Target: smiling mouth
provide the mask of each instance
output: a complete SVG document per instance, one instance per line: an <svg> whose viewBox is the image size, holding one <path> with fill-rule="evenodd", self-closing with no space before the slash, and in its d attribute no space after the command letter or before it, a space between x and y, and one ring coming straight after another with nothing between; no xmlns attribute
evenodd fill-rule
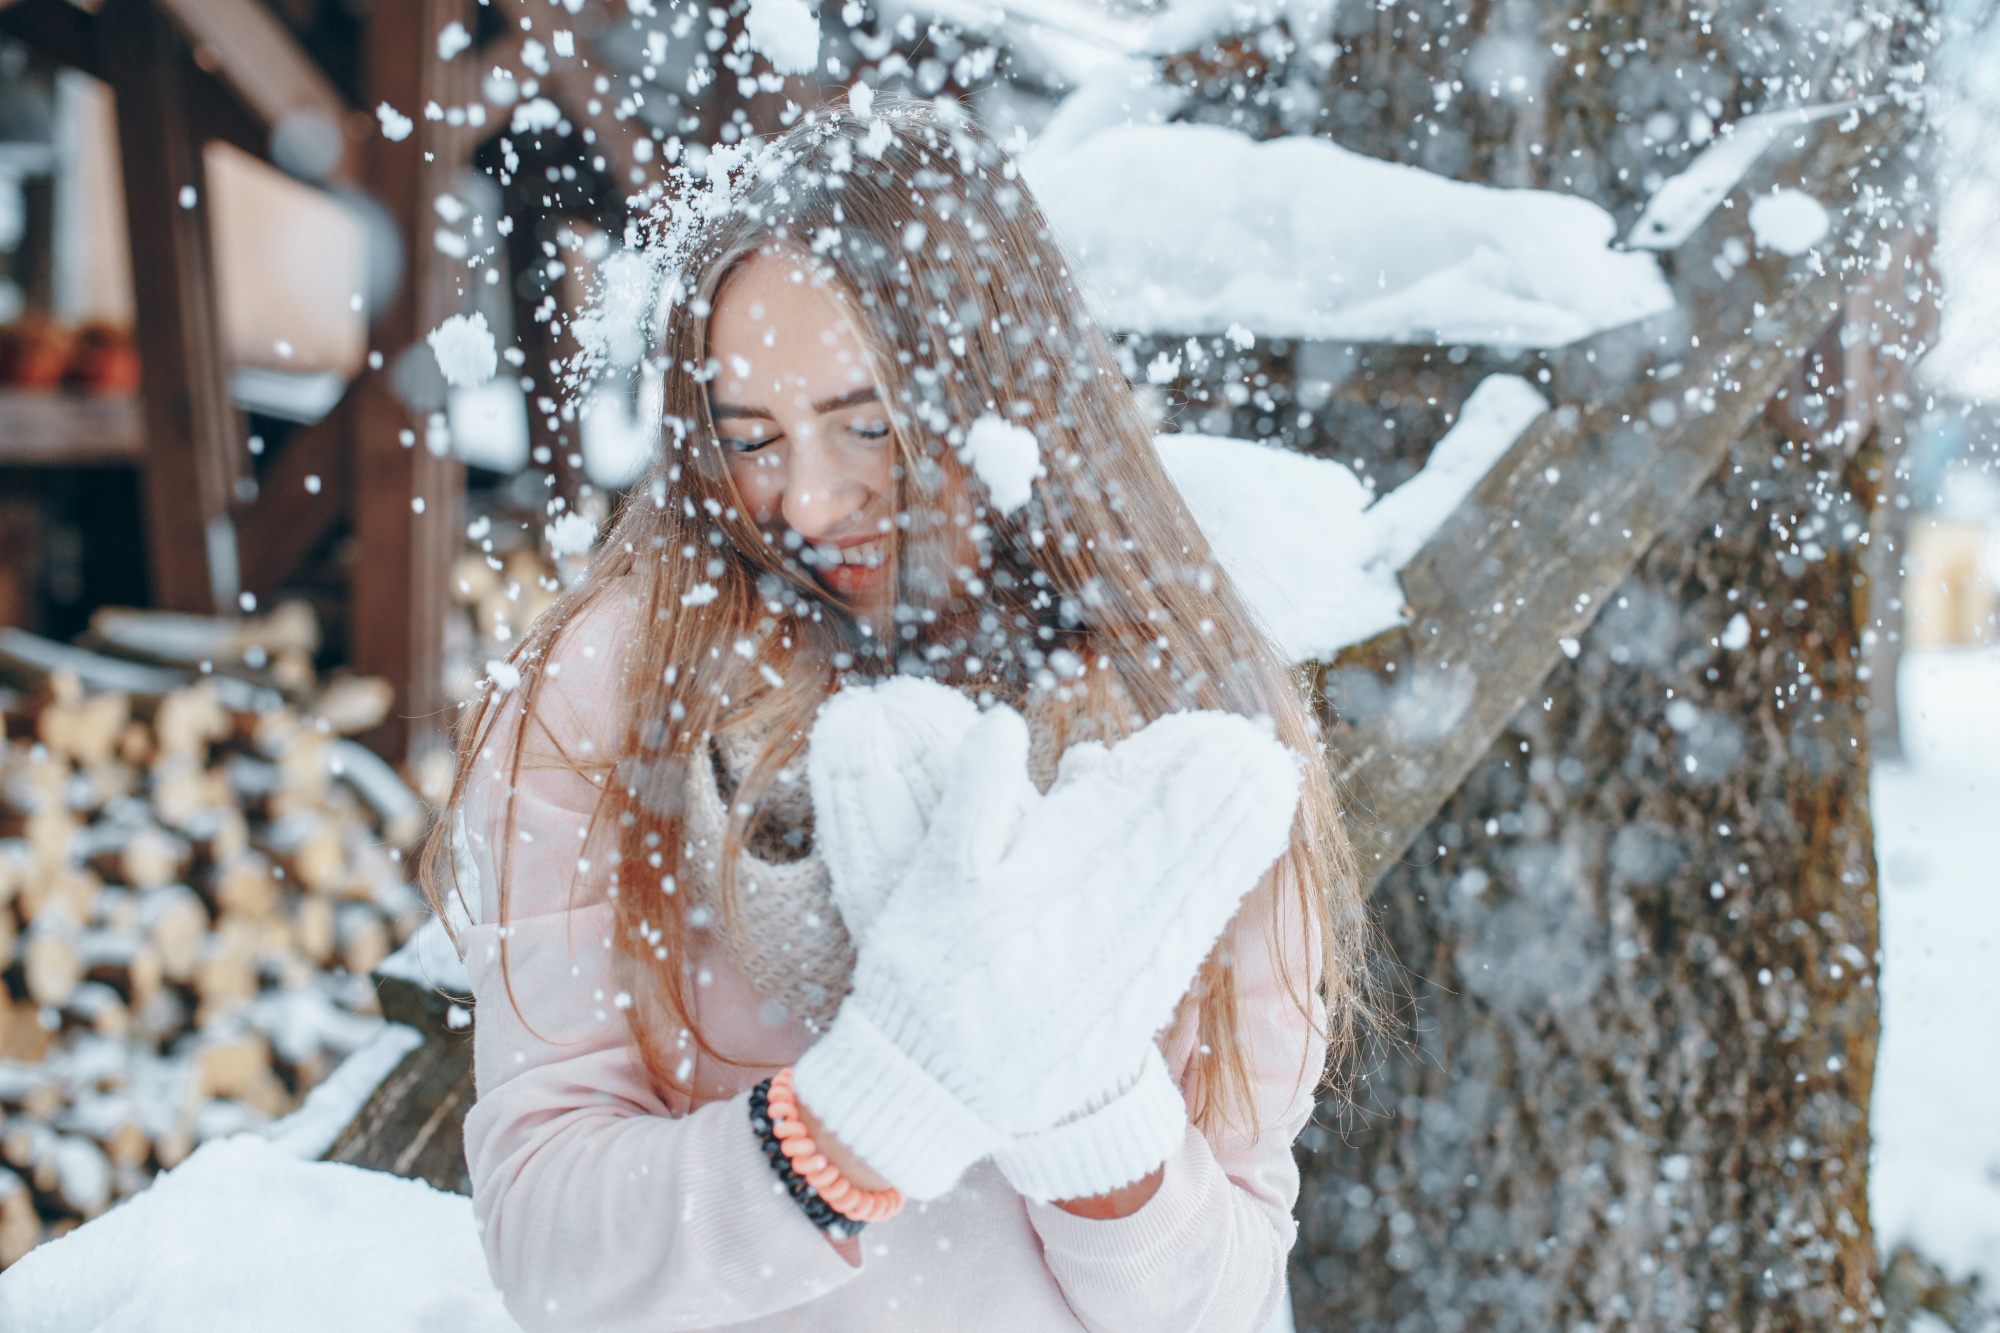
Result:
<svg viewBox="0 0 2000 1333"><path fill-rule="evenodd" d="M819 569L830 571L842 567L878 568L886 564L889 558L889 538L886 535L847 545L816 544L811 547L813 558L811 563Z"/></svg>

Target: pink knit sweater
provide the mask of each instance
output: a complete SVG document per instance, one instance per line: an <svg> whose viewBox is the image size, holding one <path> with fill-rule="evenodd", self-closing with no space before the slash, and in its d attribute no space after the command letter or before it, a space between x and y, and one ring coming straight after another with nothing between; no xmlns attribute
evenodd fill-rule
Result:
<svg viewBox="0 0 2000 1333"><path fill-rule="evenodd" d="M1322 1047L1275 975L1269 881L1245 903L1234 944L1241 1007L1254 1056L1258 1132L1187 1133L1153 1198L1129 1218L1091 1221L1019 1197L989 1162L974 1167L948 1196L866 1229L860 1265L852 1267L781 1191L748 1123L747 1088L799 1057L813 1038L794 1018L778 1023L711 930L688 931L698 980L698 1019L710 1044L744 1063L724 1064L689 1053L692 1098L660 1094L634 1049L611 971L612 920L601 851L583 838L599 789L554 763L532 727L518 791L504 927L495 869L510 756L496 745L480 756L463 813L478 916L461 940L479 1006L475 1045L478 1099L466 1122L466 1150L488 1265L513 1314L527 1330L814 1330L826 1333L975 1329L1262 1333L1281 1300L1298 1178L1290 1147L1311 1112ZM574 625L541 698L542 716L567 750L606 754L616 738L616 662L625 613L611 603ZM1311 925L1280 917L1290 975L1307 974ZM1164 1043L1169 1066L1185 1085L1196 1034L1185 1022Z"/></svg>

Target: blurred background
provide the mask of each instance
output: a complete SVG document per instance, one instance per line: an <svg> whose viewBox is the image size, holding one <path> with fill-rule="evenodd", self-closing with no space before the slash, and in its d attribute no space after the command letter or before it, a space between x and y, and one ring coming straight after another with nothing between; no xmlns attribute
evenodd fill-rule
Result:
<svg viewBox="0 0 2000 1333"><path fill-rule="evenodd" d="M1371 501L1418 475L1494 376L1541 396L1493 449L1535 446L1547 499L1507 492L1531 535L1502 562L1476 536L1483 489L1391 581L1393 627L1322 636L1300 651L1356 806L1386 933L1409 974L1411 1032L1376 1053L1356 1104L1329 1103L1299 1150L1307 1179L1292 1277L1299 1328L1994 1327L2000 1275L2000 890L1979 842L2000 771L2000 24L1983 0L1806 5L1324 0L17 0L0 4L0 657L7 740L0 790L0 1265L95 1215L212 1136L277 1126L390 1018L424 1030L431 1064L399 1110L370 1082L314 1151L461 1186L450 1098L466 1096L465 1009L397 1005L369 979L426 921L406 859L449 787L455 718L567 581L655 448L658 383L631 247L657 204L699 180L711 149L782 129L854 85L965 102L1024 163L1163 432L1232 437L1344 465ZM1578 553L1616 526L1632 545L1511 641L1487 633L1488 581L1526 595L1541 553ZM1678 476L1666 450L1703 460L1665 508L1557 493L1598 442L1630 439L1632 476ZM1734 203L1790 190L1839 221L1818 249L1775 244ZM472 315L493 335L498 374L449 385L427 336ZM1417 687L1435 625L1469 645L1467 699L1445 707ZM1338 584L1305 513L1292 582ZM1439 747L1423 775L1372 758L1395 736ZM1717 163L1769 124L1770 154Z"/></svg>

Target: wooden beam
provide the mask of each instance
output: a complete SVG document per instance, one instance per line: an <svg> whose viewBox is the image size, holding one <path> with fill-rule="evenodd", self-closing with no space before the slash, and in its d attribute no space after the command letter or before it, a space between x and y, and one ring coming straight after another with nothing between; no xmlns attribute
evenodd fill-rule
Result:
<svg viewBox="0 0 2000 1333"><path fill-rule="evenodd" d="M257 498L239 513L236 520L244 586L262 600L269 600L298 569L348 510L354 491L349 444L359 415L351 390L326 418L293 434L261 479Z"/></svg>
<svg viewBox="0 0 2000 1333"><path fill-rule="evenodd" d="M56 62L74 67L101 78L105 77L97 48L96 21L92 14L65 0L15 0L0 7L0 32L21 41Z"/></svg>
<svg viewBox="0 0 2000 1333"><path fill-rule="evenodd" d="M194 612L234 612L239 576L230 508L246 462L241 418L227 395L228 360L214 290L200 138L187 113L193 66L181 37L147 0L108 0L99 14L98 36L103 69L115 92L129 235L131 239L146 436L144 507L154 602L165 608Z"/></svg>
<svg viewBox="0 0 2000 1333"><path fill-rule="evenodd" d="M290 115L305 113L323 117L336 127L343 127L351 110L339 91L275 14L257 0L158 0L193 45L197 63L215 73L263 125L267 135Z"/></svg>
<svg viewBox="0 0 2000 1333"><path fill-rule="evenodd" d="M1885 104L1842 131L1832 119L1790 131L1694 236L1668 259L1681 305L1669 331L1616 330L1568 353L1556 381L1589 379L1615 348L1631 370L1592 401L1564 405L1535 422L1402 574L1411 623L1324 668L1319 677L1336 714L1329 740L1335 774L1350 803L1350 827L1367 885L1376 883L1484 754L1647 548L1695 493L1846 304L1840 265L1851 256L1842 238L1867 231L1866 247L1895 219L1894 190L1877 189L1913 131L1914 114ZM1718 282L1724 239L1746 241L1748 201L1782 184L1817 196L1835 220L1820 257L1755 256ZM1347 671L1371 671L1389 704L1340 718L1353 683Z"/></svg>
<svg viewBox="0 0 2000 1333"><path fill-rule="evenodd" d="M362 740L392 760L442 742L454 718L444 679L444 622L453 609L447 596L450 565L459 550L465 469L455 459L433 456L422 443L426 423L394 394L390 369L366 375L352 387L353 517L359 553L350 583L350 657L357 670L392 680L398 693L392 719ZM469 159L474 131L421 117L426 102L463 106L474 94L478 68L466 60L443 62L436 55L436 35L450 20L474 25L472 0L375 0L365 19L364 82L369 104L385 101L415 118L416 131L399 144L376 135L364 147L365 178L398 226L408 261L403 287L377 318L372 337L391 368L406 354L427 356L424 334L461 306L462 267L447 264L431 244L431 208L436 196L451 189Z"/></svg>

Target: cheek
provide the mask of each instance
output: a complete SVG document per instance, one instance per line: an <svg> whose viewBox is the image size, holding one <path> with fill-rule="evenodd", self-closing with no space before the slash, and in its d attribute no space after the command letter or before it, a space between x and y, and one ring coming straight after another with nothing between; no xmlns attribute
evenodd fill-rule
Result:
<svg viewBox="0 0 2000 1333"><path fill-rule="evenodd" d="M730 473L741 501L754 520L761 524L770 522L777 514L784 495L784 470L775 464L777 460L756 456L731 459L729 466Z"/></svg>
<svg viewBox="0 0 2000 1333"><path fill-rule="evenodd" d="M885 441L878 443L852 445L844 451L843 470L848 481L876 496L893 499L897 491L894 478L895 452L893 445Z"/></svg>

